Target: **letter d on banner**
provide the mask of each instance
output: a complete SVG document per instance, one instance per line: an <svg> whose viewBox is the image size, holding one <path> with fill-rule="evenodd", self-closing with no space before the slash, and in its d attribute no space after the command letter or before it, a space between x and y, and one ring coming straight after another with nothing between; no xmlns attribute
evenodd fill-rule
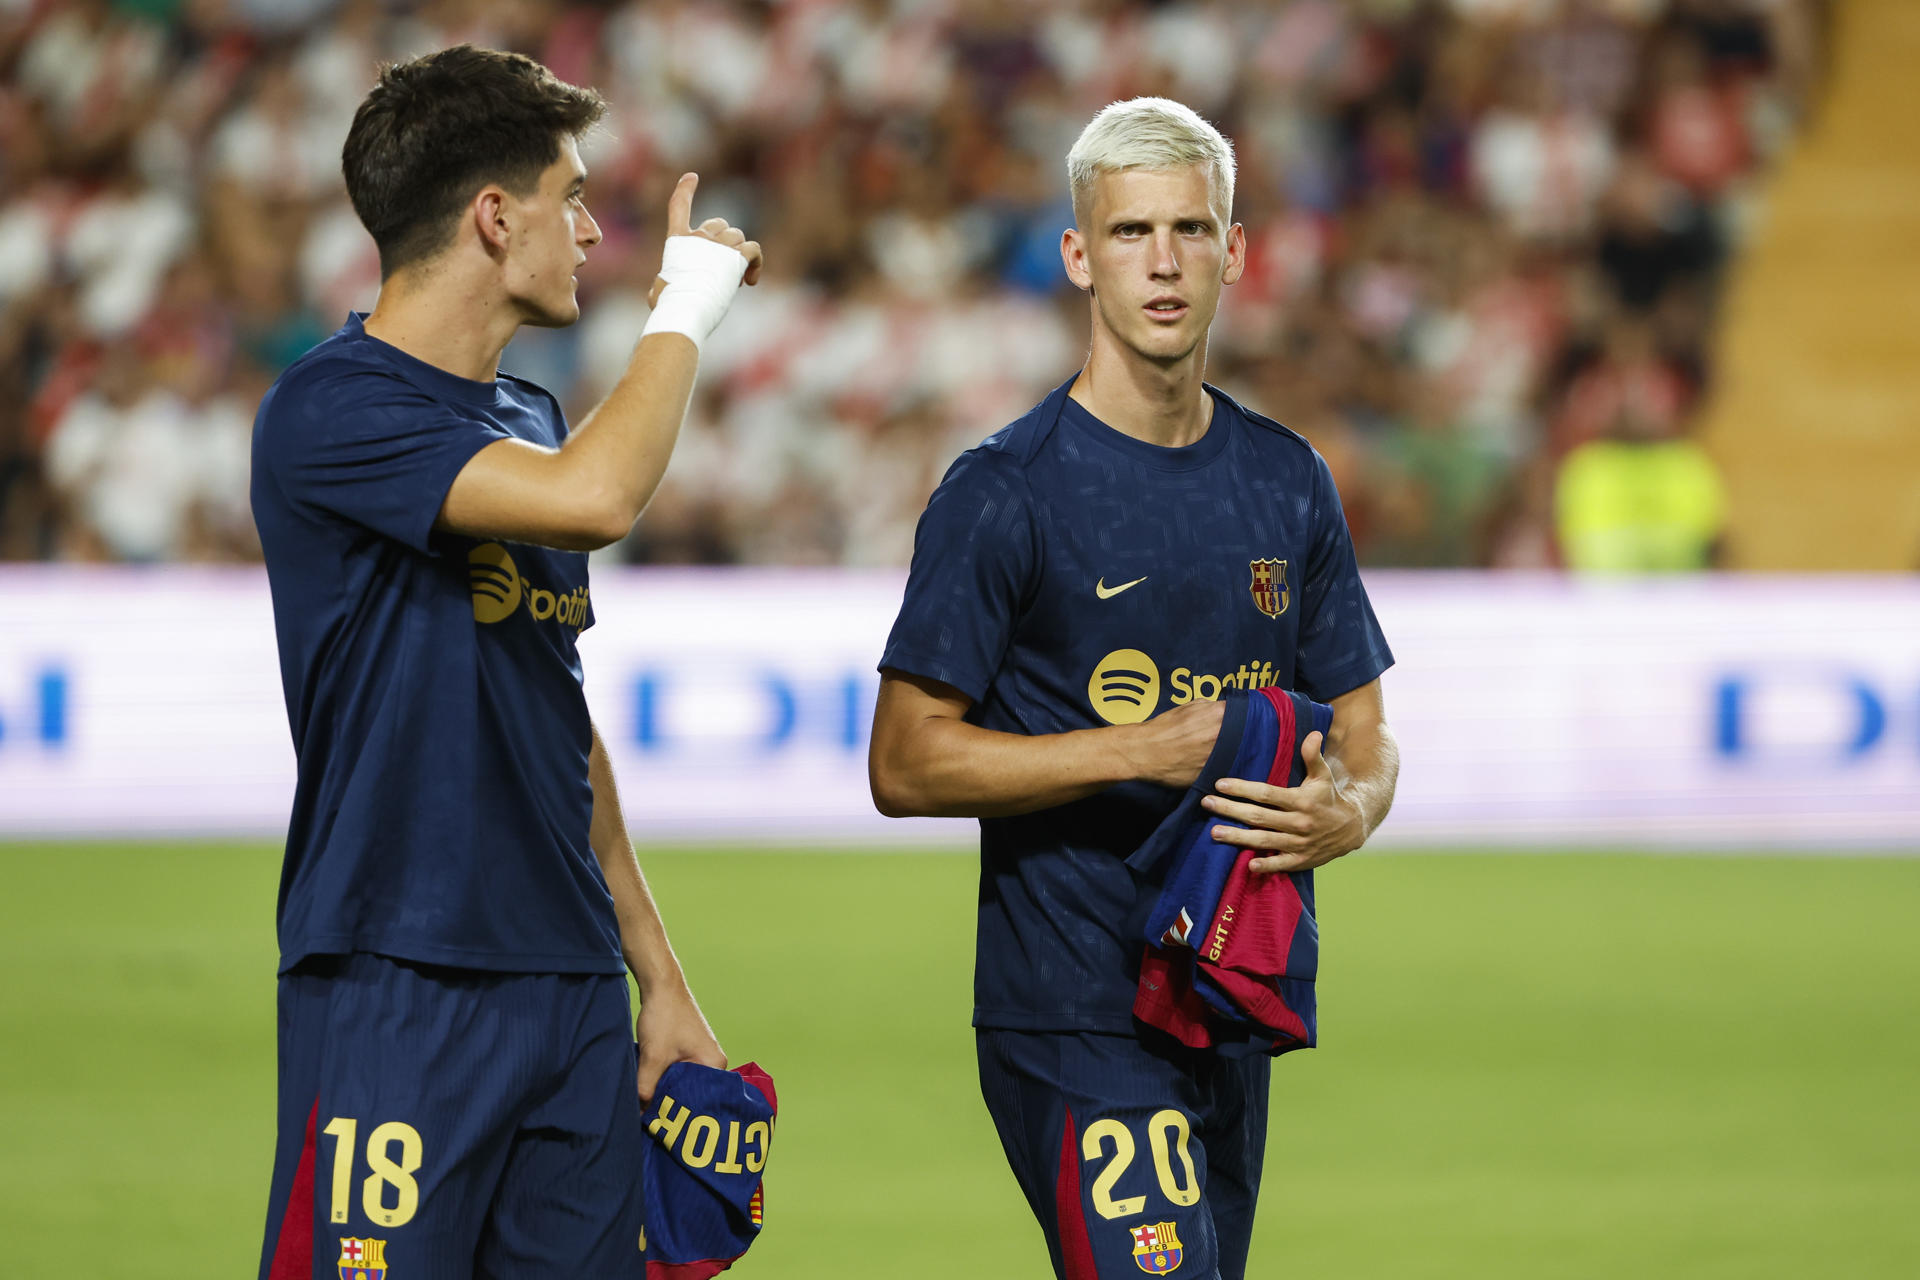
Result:
<svg viewBox="0 0 1920 1280"><path fill-rule="evenodd" d="M66 743L68 735L68 676L60 667L49 666L38 672L32 681L30 696L34 705L30 715L23 718L33 725L32 735L43 747L59 747ZM0 717L0 743L6 742L10 733L17 732L16 723L9 717Z"/></svg>
<svg viewBox="0 0 1920 1280"><path fill-rule="evenodd" d="M1825 679L1796 673L1790 676L1727 675L1718 683L1715 699L1715 750L1728 761L1750 762L1758 758L1808 764L1810 754L1824 748L1836 752L1840 761L1851 761L1871 751L1886 736L1887 714L1884 700L1871 684L1856 674L1837 674Z"/></svg>

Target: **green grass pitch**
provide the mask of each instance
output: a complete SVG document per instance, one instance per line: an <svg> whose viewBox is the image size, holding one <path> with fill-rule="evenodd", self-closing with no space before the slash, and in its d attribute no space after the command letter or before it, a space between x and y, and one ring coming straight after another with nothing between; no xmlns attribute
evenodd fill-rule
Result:
<svg viewBox="0 0 1920 1280"><path fill-rule="evenodd" d="M1365 854L1323 874L1322 1049L1281 1059L1274 1077L1272 1143L1250 1274L1261 1277L1848 1277L1920 1275L1920 860ZM0 1218L9 1275L156 1279L251 1275L257 1254L272 1139L274 851L257 845L55 844L0 846ZM692 980L731 1055L762 1061L777 1077L784 1109L768 1177L767 1231L735 1274L776 1278L1046 1276L1042 1245L1001 1159L976 1090L967 1024L974 866L970 856L660 851L642 854Z"/></svg>

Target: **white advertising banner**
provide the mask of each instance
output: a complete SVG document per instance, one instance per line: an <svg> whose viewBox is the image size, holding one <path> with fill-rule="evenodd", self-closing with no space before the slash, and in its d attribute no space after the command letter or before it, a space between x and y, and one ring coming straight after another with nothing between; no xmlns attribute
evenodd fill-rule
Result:
<svg viewBox="0 0 1920 1280"><path fill-rule="evenodd" d="M1396 807L1377 840L1392 845L1759 847L1920 849L1920 579L1736 577L1597 582L1552 576L1382 572L1367 581L1399 663L1383 680L1404 763ZM864 763L879 652L900 596L900 574L774 569L594 572L595 627L582 638L592 710L611 750L637 838L877 844L967 839L969 823L883 820L870 809ZM294 770L264 577L255 570L0 567L0 834L271 833L283 828Z"/></svg>

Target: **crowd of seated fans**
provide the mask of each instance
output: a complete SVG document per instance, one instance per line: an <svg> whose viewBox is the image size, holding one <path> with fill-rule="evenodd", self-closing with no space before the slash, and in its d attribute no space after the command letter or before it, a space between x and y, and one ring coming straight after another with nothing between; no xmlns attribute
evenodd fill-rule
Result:
<svg viewBox="0 0 1920 1280"><path fill-rule="evenodd" d="M246 500L251 413L275 373L377 296L378 262L343 193L338 147L379 63L461 41L523 51L610 99L609 121L585 143L589 205L606 235L581 272L582 323L517 337L502 364L551 388L577 419L619 375L643 322L671 182L698 169L702 212L726 216L768 246L768 270L708 347L696 401L667 480L631 538L604 554L627 562L904 565L918 513L946 465L1078 367L1086 308L1059 268L1058 234L1070 220L1062 157L1086 119L1106 101L1151 92L1186 100L1235 140L1250 270L1226 295L1210 347L1209 380L1307 436L1331 463L1364 565L1580 567L1590 530L1556 536L1556 490L1571 475L1583 522L1603 508L1590 477L1641 444L1685 451L1694 509L1712 506L1713 474L1686 436L1709 382L1718 294L1761 203L1761 177L1815 104L1823 12L1818 0L852 0L0 0L0 560L244 561L257 556ZM1643 567L1689 567L1710 558L1712 529L1685 547Z"/></svg>

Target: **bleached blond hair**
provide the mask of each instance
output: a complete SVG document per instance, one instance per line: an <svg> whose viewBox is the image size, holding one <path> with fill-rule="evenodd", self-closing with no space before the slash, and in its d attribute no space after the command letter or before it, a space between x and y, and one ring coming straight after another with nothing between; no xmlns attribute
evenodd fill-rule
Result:
<svg viewBox="0 0 1920 1280"><path fill-rule="evenodd" d="M1186 105L1166 98L1140 97L1107 105L1088 123L1067 156L1067 170L1076 222L1084 222L1090 212L1093 182L1100 173L1134 169L1165 170L1207 164L1211 193L1219 199L1223 223L1231 217L1236 165L1232 144L1212 125Z"/></svg>

